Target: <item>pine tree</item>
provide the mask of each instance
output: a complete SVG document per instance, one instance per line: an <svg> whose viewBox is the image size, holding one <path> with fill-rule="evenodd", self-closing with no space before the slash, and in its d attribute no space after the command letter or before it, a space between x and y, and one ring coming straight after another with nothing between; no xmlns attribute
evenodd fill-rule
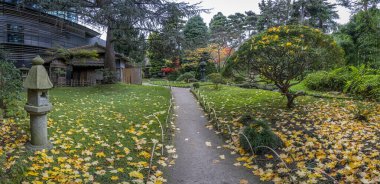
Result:
<svg viewBox="0 0 380 184"><path fill-rule="evenodd" d="M193 50L197 48L199 48L206 47L208 43L209 37L208 28L206 24L203 20L199 15L190 18L186 24L184 30L184 36L185 40L184 47L187 50Z"/></svg>

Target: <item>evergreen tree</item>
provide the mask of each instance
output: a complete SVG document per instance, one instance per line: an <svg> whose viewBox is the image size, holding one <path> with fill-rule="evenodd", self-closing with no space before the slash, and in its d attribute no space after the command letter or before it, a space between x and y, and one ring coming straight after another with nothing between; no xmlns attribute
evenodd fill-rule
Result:
<svg viewBox="0 0 380 184"><path fill-rule="evenodd" d="M221 66L221 53L224 47L225 48L226 48L230 37L229 34L229 24L226 16L225 16L220 12L219 12L215 15L214 15L210 22L209 26L210 28L210 42L214 44L216 48L217 52L218 71L219 70L220 72Z"/></svg>
<svg viewBox="0 0 380 184"><path fill-rule="evenodd" d="M184 35L185 41L184 48L187 50L193 50L197 48L199 48L206 47L208 43L209 37L208 28L206 24L203 20L199 15L190 18L187 22L184 29Z"/></svg>
<svg viewBox="0 0 380 184"><path fill-rule="evenodd" d="M262 31L269 28L274 26L287 25L289 22L292 10L292 5L290 0L262 0L262 1L263 2L259 3L259 6L261 13L260 13L257 26L259 31Z"/></svg>
<svg viewBox="0 0 380 184"><path fill-rule="evenodd" d="M299 0L294 2L293 7L293 13L292 22L310 26L313 27L318 28L324 31L324 32L328 32L336 29L337 24L335 20L339 18L336 10L336 5L330 3L326 0Z"/></svg>
<svg viewBox="0 0 380 184"><path fill-rule="evenodd" d="M371 8L378 8L376 7L380 4L380 0L339 0L337 1L341 3L339 4L350 9L356 12L362 10L366 11Z"/></svg>
<svg viewBox="0 0 380 184"><path fill-rule="evenodd" d="M372 8L366 11L361 11L356 14L351 18L349 23L341 28L339 34L338 32L335 36L339 44L343 47L346 53L347 64L358 65L365 64L371 67L380 68L380 9Z"/></svg>
<svg viewBox="0 0 380 184"><path fill-rule="evenodd" d="M230 44L228 44L230 48L235 48L242 44L242 43L246 38L246 29L245 31L246 16L243 14L239 13L235 13L235 14L228 16L228 31L230 36L229 43Z"/></svg>
<svg viewBox="0 0 380 184"><path fill-rule="evenodd" d="M244 30L248 32L248 36L252 36L252 35L257 33L258 32L257 27L258 15L257 15L252 11L249 11L245 12L246 17L245 19L244 26Z"/></svg>

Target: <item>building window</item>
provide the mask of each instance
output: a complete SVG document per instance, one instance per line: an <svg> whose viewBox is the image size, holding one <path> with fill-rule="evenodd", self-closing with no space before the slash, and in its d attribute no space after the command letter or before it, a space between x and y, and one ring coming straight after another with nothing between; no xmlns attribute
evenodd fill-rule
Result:
<svg viewBox="0 0 380 184"><path fill-rule="evenodd" d="M7 34L8 42L13 43L24 43L24 27L22 26L17 25L7 24Z"/></svg>

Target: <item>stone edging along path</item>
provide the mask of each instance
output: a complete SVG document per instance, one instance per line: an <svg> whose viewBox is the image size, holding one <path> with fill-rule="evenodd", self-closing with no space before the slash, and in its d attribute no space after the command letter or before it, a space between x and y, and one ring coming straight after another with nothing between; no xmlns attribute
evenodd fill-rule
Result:
<svg viewBox="0 0 380 184"><path fill-rule="evenodd" d="M254 176L249 170L242 167L233 166L238 155L231 155L229 150L221 147L225 144L222 138L214 133L214 131L207 128L208 122L203 111L195 98L188 88L178 88L172 87L172 93L176 106L174 109L175 115L176 127L174 142L176 149L177 158L174 165L165 169L165 174L169 184L232 184L247 183L252 184L261 183L258 177Z"/></svg>

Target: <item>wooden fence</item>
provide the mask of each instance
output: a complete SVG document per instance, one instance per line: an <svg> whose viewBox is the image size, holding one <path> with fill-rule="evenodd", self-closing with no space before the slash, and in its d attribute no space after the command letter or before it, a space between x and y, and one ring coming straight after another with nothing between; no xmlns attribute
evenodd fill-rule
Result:
<svg viewBox="0 0 380 184"><path fill-rule="evenodd" d="M142 69L139 67L135 67L137 68L127 68L123 69L123 73L122 77L121 82L129 84L142 84Z"/></svg>
<svg viewBox="0 0 380 184"><path fill-rule="evenodd" d="M91 80L87 81L81 80L67 80L65 81L59 81L54 83L54 86L57 87L78 87L93 86L97 84L98 84L96 80Z"/></svg>

